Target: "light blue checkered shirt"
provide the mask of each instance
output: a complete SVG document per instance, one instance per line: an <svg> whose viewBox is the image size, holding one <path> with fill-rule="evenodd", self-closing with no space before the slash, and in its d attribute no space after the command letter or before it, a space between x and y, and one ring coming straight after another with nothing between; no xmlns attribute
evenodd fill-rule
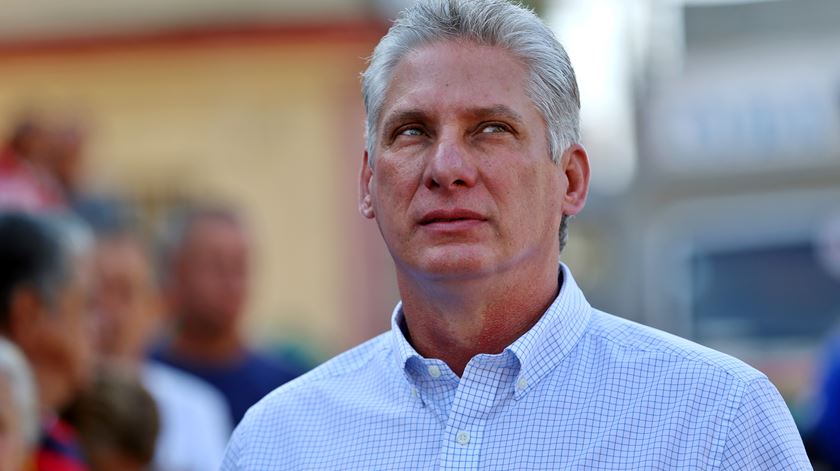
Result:
<svg viewBox="0 0 840 471"><path fill-rule="evenodd" d="M391 330L333 359L309 373L277 389L250 410L229 443L222 468L226 471L396 469L509 470L603 469L622 470L711 470L720 469L787 470L811 469L794 423L779 393L763 374L735 359L668 334L592 309L565 266L560 294L535 326L500 354L472 357L460 379L440 360L422 358L401 333L402 307L395 308Z"/></svg>

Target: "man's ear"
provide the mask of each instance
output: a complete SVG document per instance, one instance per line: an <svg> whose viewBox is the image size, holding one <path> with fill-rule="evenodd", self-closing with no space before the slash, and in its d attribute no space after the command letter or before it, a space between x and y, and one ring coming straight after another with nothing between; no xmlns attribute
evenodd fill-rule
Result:
<svg viewBox="0 0 840 471"><path fill-rule="evenodd" d="M372 203L372 198L370 189L373 173L369 160L368 152L366 150L364 154L362 166L360 173L359 210L362 216L369 219L373 219L375 215Z"/></svg>
<svg viewBox="0 0 840 471"><path fill-rule="evenodd" d="M561 159L561 166L567 182L566 192L563 198L563 213L566 215L575 215L583 209L588 195L590 175L589 159L585 150L580 144L575 144L566 149Z"/></svg>
<svg viewBox="0 0 840 471"><path fill-rule="evenodd" d="M24 350L34 342L38 341L39 324L42 320L41 318L44 314L44 305L32 287L17 287L13 292L9 303L8 330L8 334L11 340L21 346Z"/></svg>

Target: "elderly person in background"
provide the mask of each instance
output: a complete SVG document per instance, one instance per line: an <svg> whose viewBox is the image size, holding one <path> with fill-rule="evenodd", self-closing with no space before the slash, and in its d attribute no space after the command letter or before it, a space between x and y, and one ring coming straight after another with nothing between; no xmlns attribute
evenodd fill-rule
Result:
<svg viewBox="0 0 840 471"><path fill-rule="evenodd" d="M0 335L0 471L21 471L29 459L38 439L38 422L36 389L28 365L17 347Z"/></svg>
<svg viewBox="0 0 840 471"><path fill-rule="evenodd" d="M80 390L89 383L93 370L93 329L89 314L90 278L89 253L92 239L84 226L68 216L33 215L15 212L0 212L0 333L20 348L30 365L37 385L41 430L41 437L36 456L36 468L42 471L60 470L67 471L86 470L72 427L59 418L58 413L74 399Z"/></svg>
<svg viewBox="0 0 840 471"><path fill-rule="evenodd" d="M568 57L550 30L531 12L501 0L429 0L418 2L401 16L377 46L362 81L367 120L367 149L362 162L360 212L376 221L394 262L401 302L393 312L391 331L343 354L272 393L251 410L234 433L224 460L223 470L304 469L664 469L734 469L791 470L810 469L799 435L782 398L764 375L733 358L667 334L594 309L587 302L567 266L559 262L567 219L583 209L589 184L589 159L578 138L579 92Z"/></svg>

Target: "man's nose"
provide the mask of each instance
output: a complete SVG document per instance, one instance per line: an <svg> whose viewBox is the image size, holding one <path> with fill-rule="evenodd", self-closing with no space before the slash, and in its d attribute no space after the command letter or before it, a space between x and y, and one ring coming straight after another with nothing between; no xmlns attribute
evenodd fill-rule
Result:
<svg viewBox="0 0 840 471"><path fill-rule="evenodd" d="M443 137L437 142L425 168L424 181L425 186L432 190L440 189L447 190L453 190L459 187L469 188L475 185L478 177L478 170L464 145L456 139Z"/></svg>

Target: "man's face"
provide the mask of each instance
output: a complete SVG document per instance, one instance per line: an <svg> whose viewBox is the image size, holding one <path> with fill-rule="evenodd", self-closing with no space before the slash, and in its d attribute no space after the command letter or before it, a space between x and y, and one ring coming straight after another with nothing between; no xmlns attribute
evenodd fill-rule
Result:
<svg viewBox="0 0 840 471"><path fill-rule="evenodd" d="M156 326L160 313L160 304L149 261L137 243L128 237L103 240L97 243L95 254L95 280L94 301L99 329L99 351L105 355L135 361L140 360L145 352L146 345Z"/></svg>
<svg viewBox="0 0 840 471"><path fill-rule="evenodd" d="M528 71L525 65L501 48L452 41L426 45L407 54L395 69L382 109L373 170L365 164L361 176L362 214L375 219L400 273L416 277L468 279L546 263L556 264L559 250L558 233L568 181L562 167L550 160L545 121L527 94Z"/></svg>
<svg viewBox="0 0 840 471"><path fill-rule="evenodd" d="M180 252L176 258L175 274L175 304L183 327L212 336L235 328L246 301L249 276L249 240L243 228L233 222L218 218L207 218L195 221L186 236Z"/></svg>

